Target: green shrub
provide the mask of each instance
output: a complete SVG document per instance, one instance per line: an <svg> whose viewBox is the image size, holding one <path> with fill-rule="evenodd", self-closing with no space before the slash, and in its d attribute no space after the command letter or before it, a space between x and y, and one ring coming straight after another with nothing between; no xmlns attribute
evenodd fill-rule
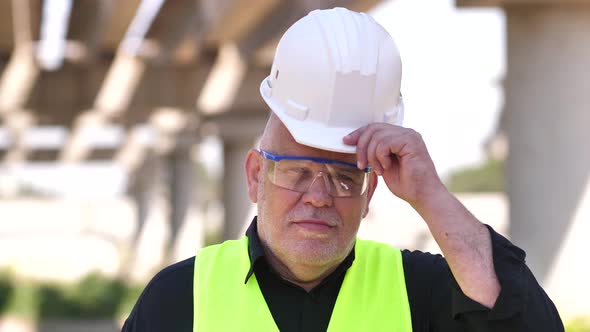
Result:
<svg viewBox="0 0 590 332"><path fill-rule="evenodd" d="M41 319L50 318L113 318L118 311L120 303L124 296L126 289L125 285L118 281L112 280L95 273L87 276L79 282L72 285L41 285L39 289L39 316Z"/></svg>
<svg viewBox="0 0 590 332"><path fill-rule="evenodd" d="M502 161L490 159L480 166L459 170L451 174L446 182L450 191L455 192L504 192L504 164Z"/></svg>
<svg viewBox="0 0 590 332"><path fill-rule="evenodd" d="M6 306L1 314L7 314L13 316L17 316L24 319L29 319L33 320L37 318L38 296L38 287L33 281L21 280L10 278L13 288L7 300Z"/></svg>
<svg viewBox="0 0 590 332"><path fill-rule="evenodd" d="M23 279L15 279L6 273L0 273L0 315L10 315L32 320L61 319L119 319L129 314L142 291L143 287L132 286L120 281L111 279L97 273L93 273L74 283L41 282Z"/></svg>
<svg viewBox="0 0 590 332"><path fill-rule="evenodd" d="M14 285L10 276L7 271L0 271L0 315L4 312L11 298L14 291Z"/></svg>

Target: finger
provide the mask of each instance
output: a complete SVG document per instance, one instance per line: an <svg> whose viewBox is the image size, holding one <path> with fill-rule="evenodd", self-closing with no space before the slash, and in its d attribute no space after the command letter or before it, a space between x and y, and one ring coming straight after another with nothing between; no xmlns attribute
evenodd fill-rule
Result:
<svg viewBox="0 0 590 332"><path fill-rule="evenodd" d="M379 126L376 124L371 124L366 127L362 132L360 136L357 141L356 149L358 168L362 169L366 168L369 162L367 158L368 156L368 147L372 137L375 131L379 129Z"/></svg>
<svg viewBox="0 0 590 332"><path fill-rule="evenodd" d="M384 169L383 166L377 157L377 153L376 149L380 142L384 140L389 134L389 130L379 129L374 132L369 141L367 149L367 158L368 164L372 166L374 170L378 175L382 174Z"/></svg>
<svg viewBox="0 0 590 332"><path fill-rule="evenodd" d="M406 154L419 148L419 137L415 137L417 133L413 130L404 128L403 130L393 133L387 137L387 141L386 143L388 151L387 155L391 156L392 154L402 158Z"/></svg>
<svg viewBox="0 0 590 332"><path fill-rule="evenodd" d="M389 170L392 165L392 160L395 156L391 152L391 150L388 143L389 141L387 137L378 142L375 151L376 158L380 163L383 170Z"/></svg>
<svg viewBox="0 0 590 332"><path fill-rule="evenodd" d="M396 155L392 155L390 159L391 159L391 164L390 169L386 172L384 172L382 176L384 181L393 193L397 193L400 182L400 165L398 157Z"/></svg>
<svg viewBox="0 0 590 332"><path fill-rule="evenodd" d="M356 145L358 140L362 133L366 130L367 126L363 126L351 132L345 136L343 138L343 142L348 145Z"/></svg>
<svg viewBox="0 0 590 332"><path fill-rule="evenodd" d="M423 139L419 133L412 129L406 129L400 139L400 144L393 148L392 147L392 152L398 155L403 157L406 153L411 153L419 155L426 153L426 148Z"/></svg>

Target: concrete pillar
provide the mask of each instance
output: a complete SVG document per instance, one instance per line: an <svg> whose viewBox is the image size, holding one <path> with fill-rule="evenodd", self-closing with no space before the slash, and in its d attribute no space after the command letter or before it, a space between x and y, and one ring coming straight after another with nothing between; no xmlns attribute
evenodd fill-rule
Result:
<svg viewBox="0 0 590 332"><path fill-rule="evenodd" d="M120 273L122 277L137 280L143 280L152 275L166 263L165 249L167 236L171 233L168 227L171 208L169 188L166 184L169 177L165 158L152 152L144 161L142 165L130 177L130 187L129 191L136 204L137 225L127 252L124 252L122 267Z"/></svg>
<svg viewBox="0 0 590 332"><path fill-rule="evenodd" d="M505 124L509 145L509 153L507 161L507 192L510 203L510 235L513 241L527 251L529 265L539 281L546 285L550 282L558 288L549 289L549 294L556 293L560 299L565 293L578 294L579 299L587 299L590 293L587 281L590 277L590 270L583 261L589 248L587 242L590 205L589 185L590 173L590 57L590 1L558 5L556 0L554 4L506 5L508 64L506 84ZM570 266L559 265L564 271L556 271L557 257L576 257L580 258ZM571 236L585 228L586 236ZM586 247L585 252L571 250ZM573 273L581 278L571 279ZM563 298L555 302L569 302ZM578 284L566 280L577 280ZM590 306L585 304L586 313Z"/></svg>
<svg viewBox="0 0 590 332"><path fill-rule="evenodd" d="M225 213L224 217L225 221L223 235L223 239L235 239L241 236L241 232L252 207L252 204L247 194L247 186L244 168L244 163L247 152L253 147L255 139L239 141L240 140L225 140L223 145L224 153L223 200Z"/></svg>
<svg viewBox="0 0 590 332"><path fill-rule="evenodd" d="M196 195L196 186L198 182L195 175L196 167L190 152L190 146L178 148L166 155L159 155L155 153L149 153L142 166L138 168L132 178L130 192L135 201L137 212L137 226L129 247L130 251L124 258L124 267L120 273L124 276L130 276L135 279L140 279L155 272L154 269L158 269L194 255L197 249L203 246L204 239L201 213Z"/></svg>
<svg viewBox="0 0 590 332"><path fill-rule="evenodd" d="M197 167L194 160L191 152L192 146L188 145L178 147L168 158L168 163L170 178L169 180L171 213L170 218L170 236L167 245L166 253L168 257L168 262L172 263L194 255L197 249L201 248L204 243L203 223L200 212L201 212L197 188L199 181L196 176ZM182 246L180 242L185 239L190 243ZM183 230L191 234L182 234Z"/></svg>
<svg viewBox="0 0 590 332"><path fill-rule="evenodd" d="M254 214L254 206L249 199L247 192L247 184L245 174L244 164L247 153L251 148L255 147L256 141L262 133L267 120L267 114L252 114L248 116L220 116L213 121L223 142L224 169L223 178L223 186L224 224L223 239L235 239L243 235L244 225L250 221Z"/></svg>
<svg viewBox="0 0 590 332"><path fill-rule="evenodd" d="M507 73L505 89L505 108L501 124L508 137L508 156L506 164L507 190L510 207L510 236L512 241L527 251L527 263L552 299L565 320L590 312L590 287L587 282L590 278L590 266L584 263L589 249L587 236L590 232L590 106L588 95L590 89L590 0L457 0L457 6L502 6L506 15L507 33Z"/></svg>

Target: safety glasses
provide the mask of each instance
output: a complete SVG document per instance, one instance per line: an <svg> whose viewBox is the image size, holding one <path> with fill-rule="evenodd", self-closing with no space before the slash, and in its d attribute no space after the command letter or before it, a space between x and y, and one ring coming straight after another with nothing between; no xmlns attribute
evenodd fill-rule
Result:
<svg viewBox="0 0 590 332"><path fill-rule="evenodd" d="M260 150L259 153L268 162L267 175L271 183L285 189L303 193L308 192L309 190L316 181L321 181L326 189L329 195L333 197L356 197L364 194L368 186L369 179L370 167L361 170L354 164L334 160L309 157L276 155L264 150Z"/></svg>

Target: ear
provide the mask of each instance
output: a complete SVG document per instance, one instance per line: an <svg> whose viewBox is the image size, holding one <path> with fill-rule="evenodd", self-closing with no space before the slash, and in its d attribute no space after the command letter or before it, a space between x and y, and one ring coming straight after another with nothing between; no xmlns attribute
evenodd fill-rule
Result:
<svg viewBox="0 0 590 332"><path fill-rule="evenodd" d="M247 155L245 163L245 167L246 177L248 188L248 193L249 197L253 203L257 203L258 188L260 179L259 176L262 166L262 159L259 153L255 149L250 149Z"/></svg>
<svg viewBox="0 0 590 332"><path fill-rule="evenodd" d="M368 191L367 196L367 198L365 202L365 206L363 208L362 218L366 217L369 211L369 205L378 183L378 177L376 173L375 172L371 172L369 176L369 182L367 190Z"/></svg>

